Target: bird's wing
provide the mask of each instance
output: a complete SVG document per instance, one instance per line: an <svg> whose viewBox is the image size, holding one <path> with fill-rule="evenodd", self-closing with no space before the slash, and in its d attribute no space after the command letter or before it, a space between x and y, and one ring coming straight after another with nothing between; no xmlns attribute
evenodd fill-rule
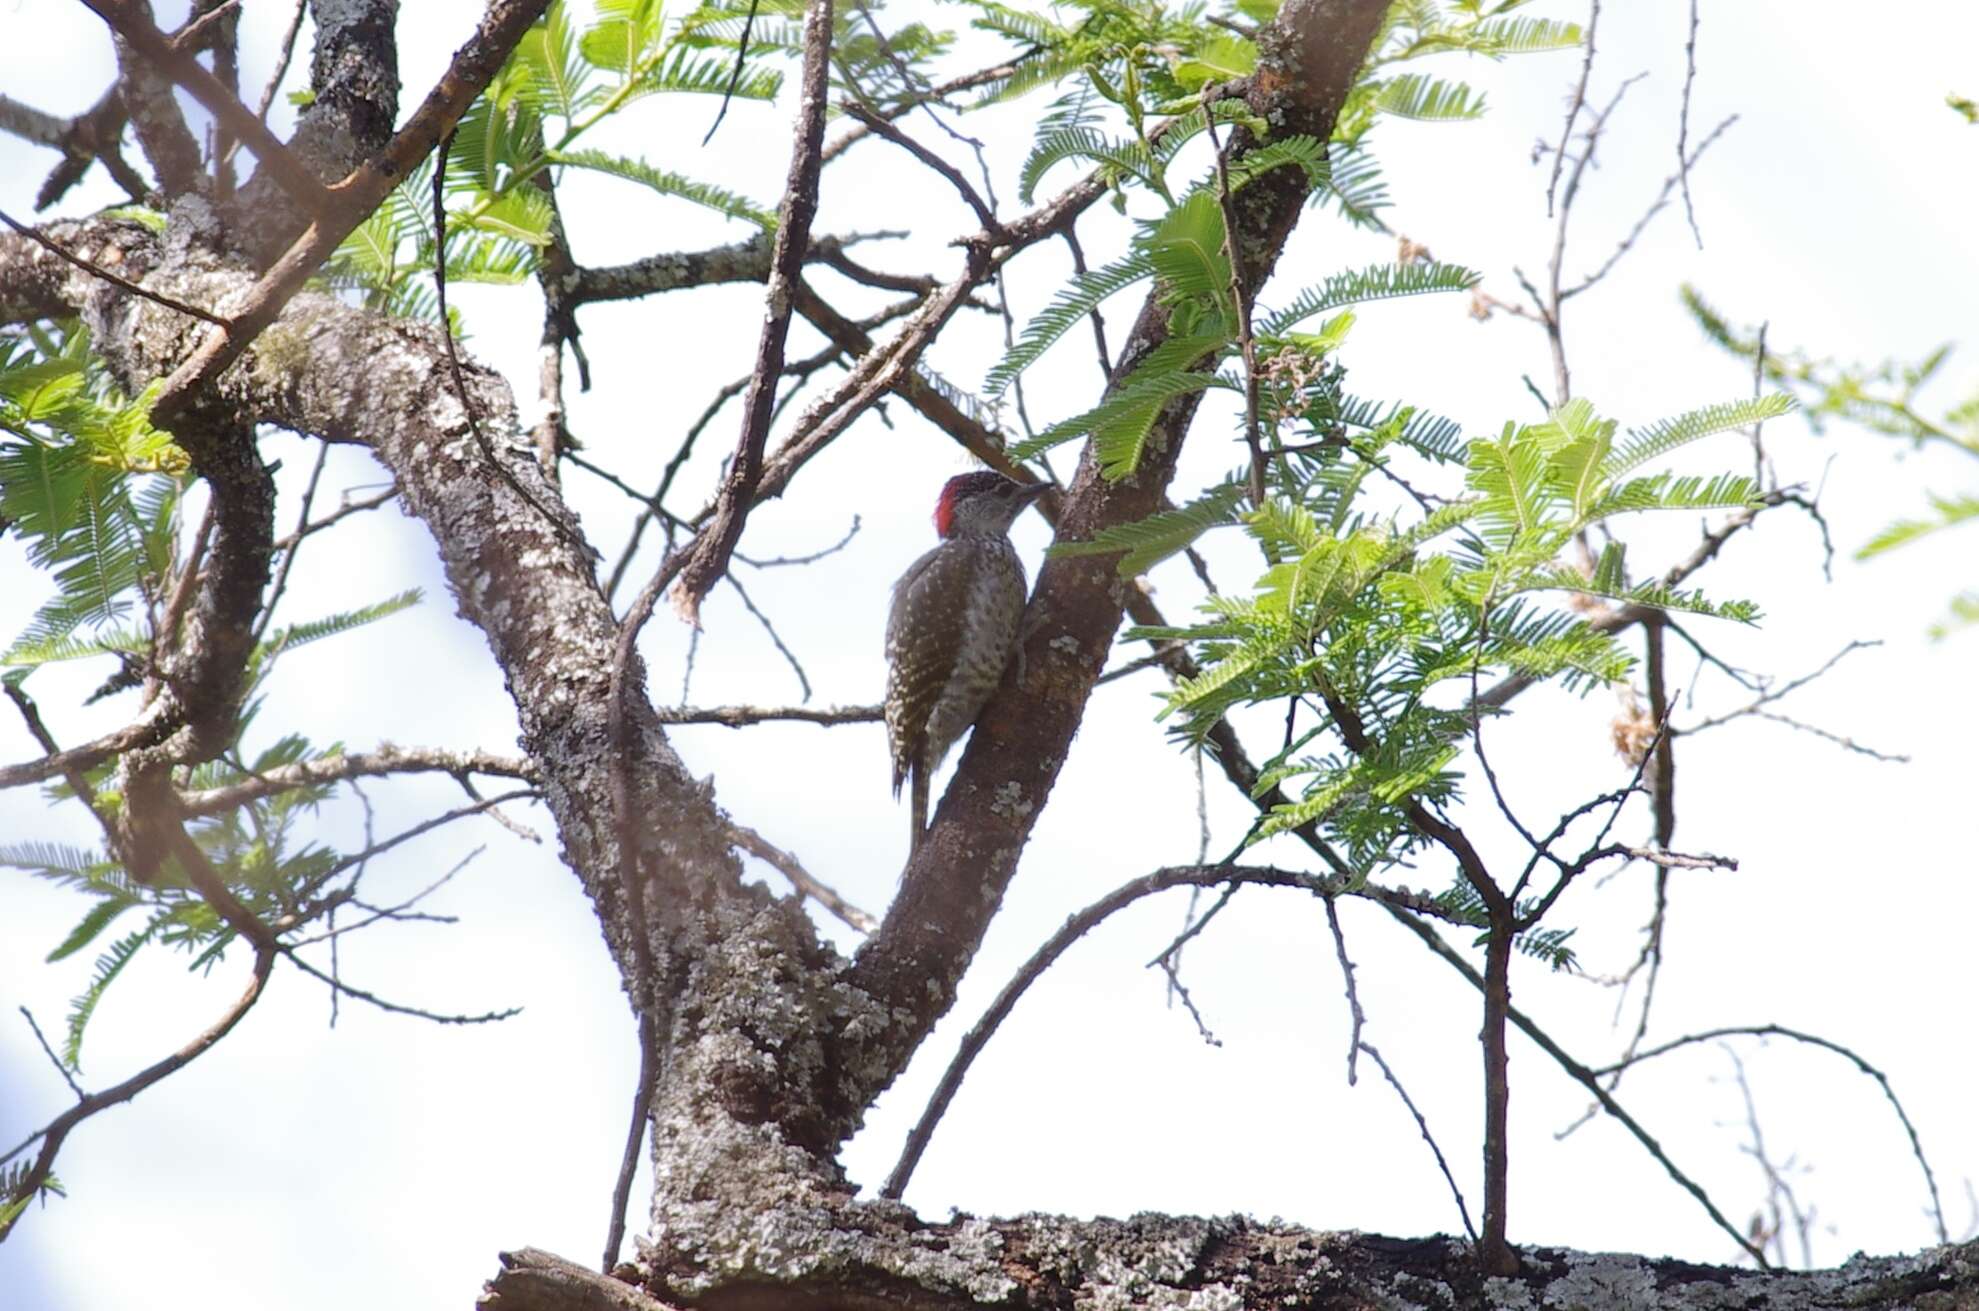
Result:
<svg viewBox="0 0 1979 1311"><path fill-rule="evenodd" d="M886 708L896 791L921 748L929 715L944 689L966 634L966 608L961 602L968 592L975 561L969 552L937 547L912 564L895 585L886 634L886 656L889 668Z"/></svg>

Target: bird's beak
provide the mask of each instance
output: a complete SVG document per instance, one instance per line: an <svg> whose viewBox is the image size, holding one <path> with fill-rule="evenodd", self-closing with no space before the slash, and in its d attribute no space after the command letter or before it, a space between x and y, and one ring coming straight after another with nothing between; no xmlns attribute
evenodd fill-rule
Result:
<svg viewBox="0 0 1979 1311"><path fill-rule="evenodd" d="M1037 500L1053 486L1048 482L1041 481L1033 483L1024 484L1018 494L1022 502L1027 505Z"/></svg>

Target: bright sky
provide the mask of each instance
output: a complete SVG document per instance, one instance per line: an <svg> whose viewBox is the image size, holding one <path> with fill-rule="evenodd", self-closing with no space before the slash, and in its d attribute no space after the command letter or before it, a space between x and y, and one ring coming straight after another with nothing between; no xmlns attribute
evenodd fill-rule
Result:
<svg viewBox="0 0 1979 1311"><path fill-rule="evenodd" d="M486 846L427 907L462 923L379 927L343 944L344 977L392 999L442 1010L526 1009L504 1025L442 1028L345 1002L334 1030L322 987L286 969L235 1035L186 1071L78 1130L56 1167L71 1197L29 1217L0 1252L0 1304L36 1311L154 1305L180 1287L208 1308L465 1305L505 1248L528 1244L596 1261L634 1077L633 1028L588 906L553 852L476 819L382 857L367 884L381 902L409 895ZM1678 874L1652 1040L1725 1024L1782 1023L1848 1043L1889 1075L1932 1157L1954 1237L1973 1224L1975 1056L1961 1032L1979 890L1971 844L1974 635L1932 646L1922 631L1972 573L1972 542L1954 537L1869 566L1848 557L1883 522L1974 482L1957 464L1785 419L1767 433L1784 478L1821 483L1839 554L1828 584L1810 523L1775 511L1706 577L1713 594L1763 600L1759 629L1693 628L1727 661L1787 678L1811 671L1853 638L1881 639L1783 707L1792 715L1913 762L1889 765L1753 720L1681 744L1677 847L1739 857L1738 873ZM1186 893L1122 914L1078 948L1023 1002L957 1098L908 1195L920 1212L1244 1213L1411 1236L1459 1228L1453 1204L1409 1116L1371 1068L1346 1086L1347 1012L1320 905L1301 895L1249 891L1189 948L1186 978L1222 1046L1208 1047L1144 965L1181 926ZM1771 343L1844 358L1911 357L1963 337L1936 407L1972 392L1979 137L1942 103L1979 90L1979 10L1952 0L1906 6L1906 22L1870 22L1857 4L1705 5L1691 131L1741 115L1693 176L1701 253L1674 208L1567 322L1576 391L1631 425L1748 392L1750 377L1702 343L1675 298L1688 280L1739 324L1769 319ZM1154 723L1156 675L1103 688L956 1009L844 1155L852 1178L876 1187L962 1032L1015 967L1072 911L1148 869L1196 855L1196 774ZM302 620L424 586L418 611L285 658L256 733L513 751L514 717L479 635L455 617L424 529L386 510L299 560L285 616ZM741 574L806 668L819 705L877 700L887 583L932 539L925 514L960 452L898 404L842 441L751 523L742 550L759 558L820 548L862 523L849 549L810 569ZM1551 249L1534 139L1556 137L1578 55L1455 67L1490 95L1480 124L1381 127L1397 227L1510 300ZM681 728L674 739L726 808L869 911L883 910L904 852L906 817L889 795L878 727ZM1921 1175L1878 1089L1832 1055L1742 1044L1769 1151L1817 1215L1816 1260L1930 1243ZM1585 1100L1530 1044L1513 1039L1513 1241L1730 1260L1732 1244L1608 1121L1555 1140ZM649 486L715 385L747 369L761 290L729 287L584 312L596 390L571 399L572 427L596 459ZM1479 1209L1477 1005L1471 990L1368 906L1342 907L1369 1023ZM1370 307L1345 355L1359 391L1433 404L1478 435L1536 414L1519 376L1551 377L1539 331L1505 315L1480 325L1455 297ZM1675 155L1686 6L1610 3L1601 23L1595 99L1637 72L1573 222L1568 269L1597 265L1653 196ZM85 907L73 895L12 875L0 915L0 1135L9 1146L68 1097L15 1007L57 1031L95 956L41 963ZM1763 1196L1728 1055L1710 1044L1631 1074L1622 1099L1740 1224ZM1613 698L1532 694L1487 739L1521 815L1541 823L1626 777L1607 742ZM104 1087L187 1040L236 997L247 965L237 953L203 977L153 949L112 990L89 1030L84 1083ZM950 269L969 216L951 193L870 144L827 172L818 231L911 230L861 256L893 270ZM786 109L738 104L711 148L696 147L713 102L652 102L602 143L773 202L789 148ZM53 113L87 108L111 76L101 24L69 0L12 0L0 10L0 91ZM563 197L579 260L593 264L740 239L742 229L619 184L571 182ZM796 701L798 680L728 589L707 606L692 701ZM1590 1063L1620 1047L1613 991L1519 962L1514 998ZM1592 973L1625 967L1648 907L1646 871L1579 886L1560 909ZM474 348L533 398L538 312L532 291L462 290ZM460 0L404 6L403 100L416 104L480 8ZM1264 300L1393 253L1388 241L1309 221ZM120 723L130 698L76 710L102 668L39 673L30 685L64 744ZM1074 334L1030 385L1034 419L1085 409L1097 383L1087 339ZM0 840L94 842L88 819L23 790L0 794ZM418 781L369 789L382 835L457 802L450 785ZM932 363L972 387L1001 350L994 320L968 317ZM46 591L11 538L0 551L0 642L22 625ZM625 498L575 469L566 487L610 557L631 517ZM53 155L0 138L0 204L23 218ZM243 82L261 85L289 6L245 4ZM1022 113L964 122L986 137L1006 208L1025 145ZM1223 414L1199 421L1177 491L1211 480L1233 459ZM645 641L656 695L678 696L687 636L663 616ZM1020 319L1046 302L1066 266L1058 246L1028 256L1011 292ZM1252 812L1210 772L1211 850L1236 840ZM1637 568L1689 549L1689 519L1634 534ZM705 489L735 430L732 411L711 428L685 484ZM263 443L292 499L315 452L279 436ZM322 842L357 847L363 814L345 800L324 810ZM1119 253L1125 225L1096 213L1083 234L1095 264ZM1686 456L1696 469L1741 468L1743 442L1729 435ZM1680 723L1739 703L1725 680L1706 676ZM1232 542L1211 551L1223 586L1246 586L1257 565ZM1197 593L1184 568L1154 578L1170 616L1186 615ZM377 483L368 458L338 450L327 487ZM1519 854L1501 824L1474 805L1474 830L1501 863ZM0 719L0 760L36 753L12 716ZM1047 538L1034 518L1016 536L1033 566ZM1431 859L1410 882L1441 888L1450 871ZM1539 4L1536 13L1584 19L1581 4ZM115 199L95 176L78 209Z"/></svg>

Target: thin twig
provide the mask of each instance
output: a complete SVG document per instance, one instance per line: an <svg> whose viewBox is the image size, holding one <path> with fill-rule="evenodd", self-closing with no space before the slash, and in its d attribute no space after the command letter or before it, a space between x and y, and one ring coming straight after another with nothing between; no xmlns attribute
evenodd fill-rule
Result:
<svg viewBox="0 0 1979 1311"><path fill-rule="evenodd" d="M1373 1059L1418 1124L1419 1132L1432 1151L1439 1169L1445 1178L1460 1212L1460 1217L1467 1234L1474 1244L1478 1237L1461 1190L1428 1126L1425 1118L1378 1050L1371 1044L1360 1042L1357 1047Z"/></svg>
<svg viewBox="0 0 1979 1311"><path fill-rule="evenodd" d="M1223 883L1301 888L1325 897L1347 892L1344 881L1299 871L1217 864L1169 867L1128 883L1075 914L1033 954L1005 986L965 1037L905 1144L900 1157L881 1190L881 1196L894 1199L901 1197L935 1130L972 1063L1024 993L1074 942L1109 916L1140 899L1179 886L1213 886ZM1365 885L1356 894L1428 902L1429 898L1412 899L1406 894Z"/></svg>
<svg viewBox="0 0 1979 1311"><path fill-rule="evenodd" d="M948 182L975 213L984 233L992 237L1002 229L993 209L964 177L950 164L879 116L858 105L846 105L846 113L863 124L873 133L899 146Z"/></svg>
<svg viewBox="0 0 1979 1311"><path fill-rule="evenodd" d="M1355 980L1355 968L1348 955L1342 927L1339 920L1335 897L1325 897L1323 902L1338 961L1341 967L1346 999L1349 1006L1351 1024L1347 1071L1347 1083L1351 1087L1357 1083L1356 1058L1363 1045L1362 1038L1366 1017L1361 1005Z"/></svg>
<svg viewBox="0 0 1979 1311"><path fill-rule="evenodd" d="M736 846L775 868L787 878L801 895L816 901L829 912L860 933L869 933L878 927L878 921L871 915L848 901L834 889L808 873L794 855L774 846L755 831L743 825L730 823L730 835Z"/></svg>
<svg viewBox="0 0 1979 1311"><path fill-rule="evenodd" d="M774 557L760 560L748 557L738 552L733 558L756 569L809 565L844 550L861 529L861 517L855 513L846 534L834 544L808 554L797 556Z"/></svg>
<svg viewBox="0 0 1979 1311"><path fill-rule="evenodd" d="M1706 1191L1676 1165L1653 1136L1601 1085L1596 1073L1576 1060L1517 1007L1507 1007L1507 1018L1559 1065L1571 1077L1589 1090L1609 1115L1618 1121L1682 1189L1694 1196L1715 1224L1758 1261L1762 1269L1771 1269L1763 1250L1756 1247L1719 1209ZM1483 977L1432 928L1413 915L1391 908L1391 914L1429 948L1481 992L1486 985Z"/></svg>
<svg viewBox="0 0 1979 1311"><path fill-rule="evenodd" d="M771 620L753 601L746 590L732 573L724 574L724 579L734 590L748 612L756 618L778 652L794 672L800 684L802 701L807 702L812 694L811 684L801 663L781 638Z"/></svg>
<svg viewBox="0 0 1979 1311"><path fill-rule="evenodd" d="M448 1013L392 1002L322 971L305 960L291 948L283 947L283 955L300 970L324 983L341 995L361 1000L389 1013L409 1016L444 1025L475 1025L500 1022L521 1013L523 1008L518 1006L479 1014Z"/></svg>
<svg viewBox="0 0 1979 1311"><path fill-rule="evenodd" d="M48 1179L57 1153L67 1136L77 1125L99 1112L126 1101L190 1063L223 1039L260 998L276 956L273 942L257 944L251 976L245 991L215 1023L176 1051L115 1086L85 1098L0 1158L3 1165L38 1140L42 1146L34 1166L20 1179L9 1202L33 1196ZM17 1212L0 1223L0 1241L6 1237L21 1214Z"/></svg>
<svg viewBox="0 0 1979 1311"><path fill-rule="evenodd" d="M80 1102L86 1099L86 1095L76 1081L68 1065L58 1057L48 1042L31 1012L24 1004L17 1008L26 1020L44 1053Z"/></svg>
<svg viewBox="0 0 1979 1311"><path fill-rule="evenodd" d="M397 484L393 483L384 491L371 496L345 501L338 509L318 520L303 525L298 532L275 540L271 546L271 550L282 551L290 550L302 539L325 530L348 516L376 509L390 502L400 494Z"/></svg>
<svg viewBox="0 0 1979 1311"><path fill-rule="evenodd" d="M749 49L749 43L758 10L758 0L751 0L738 45L731 75L720 102L717 113L701 144L705 149L724 119L742 76ZM608 1273L613 1262L608 1260L604 1265ZM608 1246L615 1252L617 1244L613 1243Z"/></svg>
<svg viewBox="0 0 1979 1311"><path fill-rule="evenodd" d="M1689 13L1689 28L1685 48L1686 69L1681 104L1677 159L1686 216L1697 247L1702 251L1703 243L1696 219L1689 181L1689 161L1687 157L1687 143L1692 91L1696 73L1696 40L1699 23L1699 6L1697 0L1690 0Z"/></svg>
<svg viewBox="0 0 1979 1311"><path fill-rule="evenodd" d="M655 707L655 715L659 722L667 725L712 724L735 728L768 722L801 722L827 726L855 723L880 722L883 717L882 708L877 705L811 708L807 707L765 707L741 705L714 707Z"/></svg>
<svg viewBox="0 0 1979 1311"><path fill-rule="evenodd" d="M1554 161L1547 191L1547 214L1550 219L1554 214L1555 195L1559 183L1566 153L1578 115L1586 102L1586 94L1592 67L1596 57L1596 33L1600 12L1600 0L1590 0L1590 13L1585 32L1585 53L1578 83L1570 99L1567 118L1562 130L1559 144L1553 149Z"/></svg>
<svg viewBox="0 0 1979 1311"><path fill-rule="evenodd" d="M178 312L225 329L232 329L233 321L145 287L75 255L30 226L23 224L1 210L0 221L16 232L28 238L78 269L137 296Z"/></svg>
<svg viewBox="0 0 1979 1311"><path fill-rule="evenodd" d="M1900 1121L1927 1182L1939 1243L1948 1242L1949 1238L1934 1174L1923 1151L1918 1134L1885 1074L1845 1045L1819 1036L1773 1024L1752 1026L1728 1026L1682 1036L1639 1053L1621 1062L1592 1071L1595 1075L1608 1074L1696 1044L1734 1036L1782 1037L1831 1052L1849 1061L1878 1084Z"/></svg>

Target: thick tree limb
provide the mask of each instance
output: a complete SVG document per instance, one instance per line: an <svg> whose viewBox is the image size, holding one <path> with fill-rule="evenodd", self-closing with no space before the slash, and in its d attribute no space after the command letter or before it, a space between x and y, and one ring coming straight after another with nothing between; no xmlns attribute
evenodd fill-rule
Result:
<svg viewBox="0 0 1979 1311"><path fill-rule="evenodd" d="M1979 1242L1942 1246L1909 1256L1857 1257L1837 1269L1771 1272L1551 1248L1530 1249L1517 1277L1485 1280L1466 1242L1447 1238L1404 1240L1368 1234L1322 1232L1237 1218L1210 1220L1143 1215L1127 1221L1031 1216L1006 1221L963 1217L946 1224L921 1226L901 1210L889 1223L871 1222L859 1242L859 1252L905 1251L912 1243L923 1253L918 1279L858 1269L834 1271L826 1292L814 1300L754 1287L708 1300L718 1308L833 1307L870 1311L907 1305L928 1311L997 1306L1301 1308L1305 1311L1451 1311L1508 1311L1545 1306L1591 1311L1817 1311L1838 1306L1863 1311L1958 1311L1979 1302ZM537 1250L503 1254L504 1271L489 1282L478 1305L485 1311L668 1311L666 1303L628 1292L624 1284ZM925 1254L936 1250L951 1254L938 1268Z"/></svg>
<svg viewBox="0 0 1979 1311"><path fill-rule="evenodd" d="M1059 770L1111 647L1128 595L1112 557L1051 558L1043 568L1027 614L1026 683L1018 687L1013 672L986 707L922 846L911 857L890 914L855 960L850 980L888 1006L895 1021L864 1057L890 1081L953 1000L955 986L985 932ZM1289 0L1263 38L1261 59L1248 94L1251 108L1282 130L1326 139L1386 7L1380 0ZM1122 483L1106 483L1088 451L1066 496L1059 539L1086 540L1105 527L1141 519L1159 509L1197 397L1169 404L1156 421L1140 471ZM1307 184L1298 170L1272 170L1243 190L1234 201L1247 286L1260 287L1302 210ZM1152 300L1144 306L1115 377L1120 377L1166 336L1166 311ZM1230 149L1248 150L1248 137L1237 132Z"/></svg>

